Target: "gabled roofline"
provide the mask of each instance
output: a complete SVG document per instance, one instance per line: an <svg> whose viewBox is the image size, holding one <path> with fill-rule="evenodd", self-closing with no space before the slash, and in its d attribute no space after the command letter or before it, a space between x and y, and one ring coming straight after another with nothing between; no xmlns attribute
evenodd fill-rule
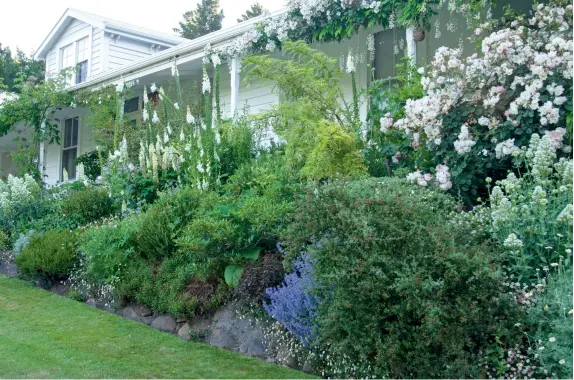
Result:
<svg viewBox="0 0 574 380"><path fill-rule="evenodd" d="M107 82L116 80L128 74L135 74L151 66L169 63L174 57L178 57L178 62L183 62L182 58L200 52L203 57L203 50L208 43L213 47L229 42L233 38L238 37L256 26L256 24L270 17L275 17L287 12L289 8L284 8L269 15L263 15L237 24L231 27L219 30L170 48L129 64L125 65L113 70L102 73L91 78L86 81L68 88L71 91L89 87Z"/></svg>
<svg viewBox="0 0 574 380"><path fill-rule="evenodd" d="M171 47L186 41L186 39L176 36L168 36L164 34L151 34L152 31L142 30L134 26L133 28L126 24L113 22L113 20L106 20L102 21L95 16L72 8L68 8L48 34L34 55L34 59L39 60L45 60L49 50L58 37L63 28L65 28L72 19L76 19L108 32L122 35L128 38L153 43L165 45Z"/></svg>
<svg viewBox="0 0 574 380"><path fill-rule="evenodd" d="M67 23L70 18L74 18L92 25L102 29L106 28L105 27L104 23L87 17L84 15L68 7L55 25L50 32L43 41L37 51L35 52L34 57L35 60L45 60L48 50L58 37L59 32Z"/></svg>

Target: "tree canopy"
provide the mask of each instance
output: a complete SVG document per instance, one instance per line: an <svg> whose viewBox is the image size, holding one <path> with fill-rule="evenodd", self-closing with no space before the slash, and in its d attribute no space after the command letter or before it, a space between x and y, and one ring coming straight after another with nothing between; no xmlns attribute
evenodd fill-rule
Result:
<svg viewBox="0 0 574 380"><path fill-rule="evenodd" d="M261 15L265 13L266 9L258 2L254 2L250 7L250 8L245 11L237 21L239 23Z"/></svg>
<svg viewBox="0 0 574 380"><path fill-rule="evenodd" d="M194 39L215 31L220 30L222 26L222 21L224 17L223 10L220 9L219 4L219 0L202 0L197 5L196 9L184 13L183 16L184 20L179 22L180 28L174 28L173 30L185 38Z"/></svg>
<svg viewBox="0 0 574 380"><path fill-rule="evenodd" d="M0 42L0 89L10 92L21 92L22 81L26 81L35 82L43 80L44 76L45 64L43 61L37 61L27 56L24 52L17 48L15 56L9 47L3 47Z"/></svg>

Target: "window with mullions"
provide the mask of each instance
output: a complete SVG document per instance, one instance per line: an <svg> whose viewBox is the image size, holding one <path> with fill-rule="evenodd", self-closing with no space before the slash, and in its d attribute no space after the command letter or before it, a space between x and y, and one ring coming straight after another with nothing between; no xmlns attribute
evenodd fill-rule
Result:
<svg viewBox="0 0 574 380"><path fill-rule="evenodd" d="M76 166L75 161L77 157L78 147L79 117L67 119L64 122L63 140L62 151L62 174L64 169L67 171L69 179L75 179L76 175Z"/></svg>
<svg viewBox="0 0 574 380"><path fill-rule="evenodd" d="M138 111L139 109L139 96L137 96L132 98L125 101L124 104L124 112L125 114Z"/></svg>
<svg viewBox="0 0 574 380"><path fill-rule="evenodd" d="M396 28L379 32L374 35L375 43L375 57L374 61L375 75L375 79L384 80L389 80L389 85L396 76L396 65L401 59L405 57L406 49L406 28Z"/></svg>
<svg viewBox="0 0 574 380"><path fill-rule="evenodd" d="M76 84L86 81L88 72L88 38L86 37L76 42L77 52L76 63L77 61L76 68Z"/></svg>

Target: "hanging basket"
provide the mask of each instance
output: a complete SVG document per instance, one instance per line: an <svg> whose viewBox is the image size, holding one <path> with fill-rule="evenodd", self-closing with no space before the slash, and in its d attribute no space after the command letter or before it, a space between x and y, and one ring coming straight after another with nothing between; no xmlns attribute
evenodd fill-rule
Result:
<svg viewBox="0 0 574 380"><path fill-rule="evenodd" d="M413 31L413 37L414 41L419 42L425 39L425 32L423 28L419 27Z"/></svg>

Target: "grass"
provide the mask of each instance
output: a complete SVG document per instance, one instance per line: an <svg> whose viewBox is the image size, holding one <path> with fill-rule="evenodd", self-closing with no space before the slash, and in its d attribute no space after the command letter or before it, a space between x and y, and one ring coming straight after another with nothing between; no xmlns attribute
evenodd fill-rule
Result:
<svg viewBox="0 0 574 380"><path fill-rule="evenodd" d="M174 336L157 331L144 324L137 323L31 286L21 281L0 276L0 376L4 378L185 378L309 378L310 376L301 372L198 343L184 341Z"/></svg>

